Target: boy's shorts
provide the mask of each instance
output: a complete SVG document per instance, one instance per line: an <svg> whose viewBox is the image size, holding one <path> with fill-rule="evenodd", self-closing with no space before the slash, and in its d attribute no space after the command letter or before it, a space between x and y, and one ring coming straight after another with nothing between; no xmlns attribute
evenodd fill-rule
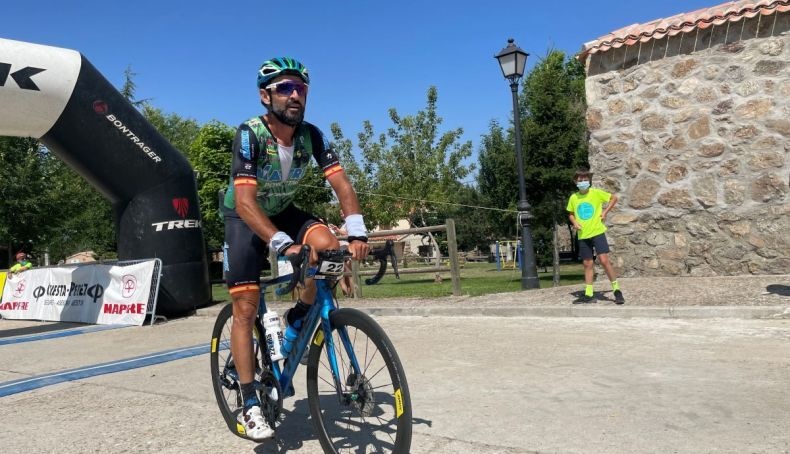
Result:
<svg viewBox="0 0 790 454"><path fill-rule="evenodd" d="M605 234L601 234L590 238L578 240L579 248L579 255L582 260L594 258L594 254L598 255L610 252L609 247Z"/></svg>

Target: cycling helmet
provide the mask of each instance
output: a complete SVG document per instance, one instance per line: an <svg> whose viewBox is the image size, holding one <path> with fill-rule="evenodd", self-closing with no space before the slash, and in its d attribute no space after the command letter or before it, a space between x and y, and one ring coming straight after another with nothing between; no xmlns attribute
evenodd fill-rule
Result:
<svg viewBox="0 0 790 454"><path fill-rule="evenodd" d="M262 88L269 84L274 79L279 76L289 74L299 76L306 84L310 83L308 72L306 67L298 61L289 57L279 57L265 61L257 72L257 84L258 88Z"/></svg>

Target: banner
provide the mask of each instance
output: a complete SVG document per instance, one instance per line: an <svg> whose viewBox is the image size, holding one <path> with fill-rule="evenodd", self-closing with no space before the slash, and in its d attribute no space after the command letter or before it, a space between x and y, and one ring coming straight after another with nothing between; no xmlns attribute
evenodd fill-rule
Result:
<svg viewBox="0 0 790 454"><path fill-rule="evenodd" d="M8 274L4 271L3 271L1 272L0 273L0 301L1 299L3 290L6 279L6 274Z"/></svg>
<svg viewBox="0 0 790 454"><path fill-rule="evenodd" d="M13 275L8 275L0 304L0 315L7 319L27 319L49 321L61 321L103 324L143 325L151 290L155 261L151 260L131 265L122 266L97 264L74 267L32 269Z"/></svg>

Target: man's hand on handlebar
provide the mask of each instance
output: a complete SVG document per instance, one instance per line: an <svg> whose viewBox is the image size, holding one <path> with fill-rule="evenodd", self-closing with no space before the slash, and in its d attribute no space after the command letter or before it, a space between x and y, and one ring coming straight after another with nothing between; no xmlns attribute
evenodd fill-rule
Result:
<svg viewBox="0 0 790 454"><path fill-rule="evenodd" d="M348 247L348 251L352 253L352 259L356 260L360 260L364 259L368 255L370 251L370 247L366 242L358 240L354 240L349 243Z"/></svg>

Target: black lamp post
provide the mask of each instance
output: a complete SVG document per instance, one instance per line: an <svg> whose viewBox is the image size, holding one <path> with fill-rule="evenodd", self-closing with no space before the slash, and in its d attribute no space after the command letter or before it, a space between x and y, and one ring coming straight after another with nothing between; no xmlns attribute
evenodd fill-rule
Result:
<svg viewBox="0 0 790 454"><path fill-rule="evenodd" d="M521 289L528 289L539 288L539 282L537 272L533 243L530 231L530 205L526 198L526 194L521 146L521 138L520 117L517 94L519 82L523 76L528 54L514 44L514 40L510 38L506 47L495 56L498 61L504 76L510 83L513 102L516 156L519 182L518 220L522 228L521 277Z"/></svg>

